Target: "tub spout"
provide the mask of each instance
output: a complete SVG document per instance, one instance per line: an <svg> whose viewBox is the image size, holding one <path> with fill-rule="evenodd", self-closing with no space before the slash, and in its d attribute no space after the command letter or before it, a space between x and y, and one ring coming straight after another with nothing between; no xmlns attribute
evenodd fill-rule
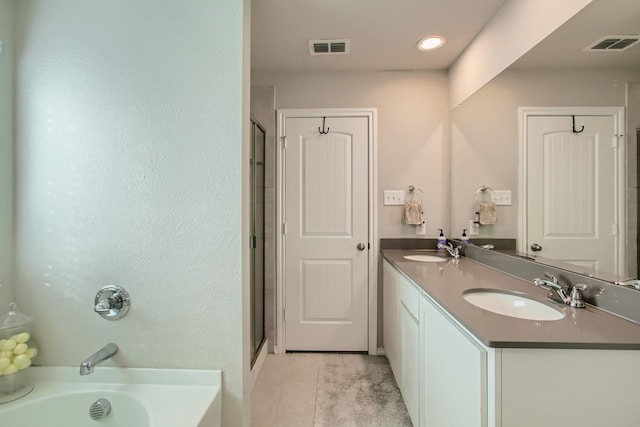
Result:
<svg viewBox="0 0 640 427"><path fill-rule="evenodd" d="M118 349L117 344L109 343L101 349L89 357L81 363L80 368L80 375L87 375L93 372L95 366L108 359L112 357L117 353Z"/></svg>

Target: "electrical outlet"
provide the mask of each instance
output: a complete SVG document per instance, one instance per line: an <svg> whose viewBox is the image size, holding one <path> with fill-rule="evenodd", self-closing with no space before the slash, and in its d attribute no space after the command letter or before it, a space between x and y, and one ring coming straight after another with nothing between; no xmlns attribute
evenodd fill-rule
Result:
<svg viewBox="0 0 640 427"><path fill-rule="evenodd" d="M512 203L511 190L495 190L494 193L494 201L496 205L508 205L508 206L512 205Z"/></svg>
<svg viewBox="0 0 640 427"><path fill-rule="evenodd" d="M405 205L405 192L402 190L384 190L384 198L383 205Z"/></svg>

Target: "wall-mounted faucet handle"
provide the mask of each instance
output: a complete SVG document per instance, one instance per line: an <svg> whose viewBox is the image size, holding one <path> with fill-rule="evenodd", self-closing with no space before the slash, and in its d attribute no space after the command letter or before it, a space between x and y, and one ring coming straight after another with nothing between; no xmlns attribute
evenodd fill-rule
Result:
<svg viewBox="0 0 640 427"><path fill-rule="evenodd" d="M128 313L130 306L130 298L128 292L120 286L116 285L109 285L102 288L97 294L94 301L94 311L107 320L118 320Z"/></svg>
<svg viewBox="0 0 640 427"><path fill-rule="evenodd" d="M121 292L115 292L110 296L106 298L100 300L93 310L100 313L107 313L114 309L122 309L123 305L123 298Z"/></svg>

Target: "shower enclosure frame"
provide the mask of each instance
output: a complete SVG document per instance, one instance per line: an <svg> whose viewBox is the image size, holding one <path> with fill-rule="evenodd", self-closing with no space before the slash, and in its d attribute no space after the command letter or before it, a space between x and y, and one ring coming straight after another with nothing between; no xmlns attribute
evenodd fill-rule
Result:
<svg viewBox="0 0 640 427"><path fill-rule="evenodd" d="M250 178L250 185L251 191L250 200L251 204L250 233L250 305L251 309L250 342L250 353L251 367L252 369L266 340L265 321L265 165L266 129L251 115Z"/></svg>

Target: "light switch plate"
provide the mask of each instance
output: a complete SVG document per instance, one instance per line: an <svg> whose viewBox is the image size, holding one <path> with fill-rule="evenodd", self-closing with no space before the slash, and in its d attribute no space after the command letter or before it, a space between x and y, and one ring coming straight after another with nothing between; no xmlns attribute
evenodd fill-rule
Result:
<svg viewBox="0 0 640 427"><path fill-rule="evenodd" d="M405 194L403 190L384 190L384 198L383 205L405 205Z"/></svg>
<svg viewBox="0 0 640 427"><path fill-rule="evenodd" d="M496 205L508 205L508 206L512 205L512 199L511 190L494 190L494 201Z"/></svg>

